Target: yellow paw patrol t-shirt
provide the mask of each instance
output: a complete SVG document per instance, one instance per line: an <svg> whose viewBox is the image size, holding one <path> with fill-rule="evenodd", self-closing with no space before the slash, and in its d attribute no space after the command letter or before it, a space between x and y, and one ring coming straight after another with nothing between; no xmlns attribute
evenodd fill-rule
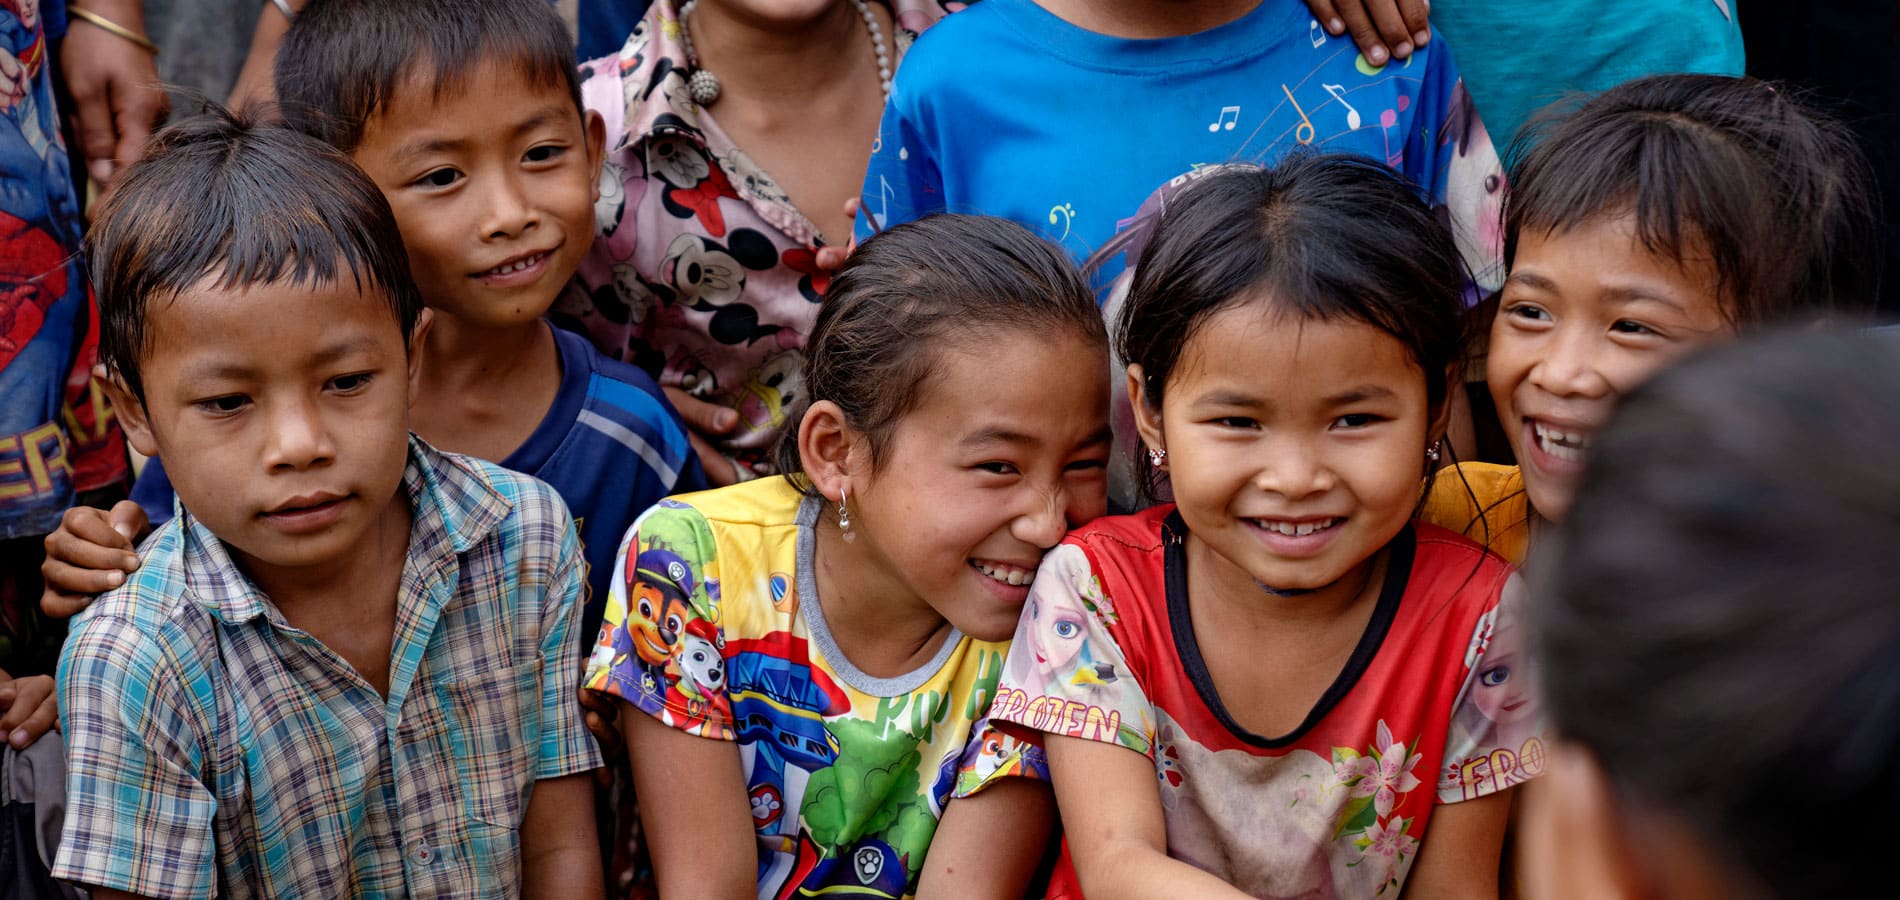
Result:
<svg viewBox="0 0 1900 900"><path fill-rule="evenodd" d="M759 850L759 898L779 897L787 887L818 894L827 888L848 888L853 896L910 897L945 804L1006 776L1048 777L1041 749L988 728L987 716L1009 643L980 641L953 631L936 657L906 675L879 679L857 669L839 652L819 606L812 563L818 502L805 498L780 476L662 501L638 519L621 546L600 636L588 664L587 687L612 694L672 727L698 736L740 743Z"/></svg>

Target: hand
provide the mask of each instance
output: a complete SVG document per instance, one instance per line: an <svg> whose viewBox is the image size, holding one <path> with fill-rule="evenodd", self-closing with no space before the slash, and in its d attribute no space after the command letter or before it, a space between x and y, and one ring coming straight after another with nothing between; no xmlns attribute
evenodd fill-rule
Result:
<svg viewBox="0 0 1900 900"><path fill-rule="evenodd" d="M700 399L675 387L663 387L668 399L680 413L687 426L691 443L700 460L710 485L715 487L735 483L738 479L733 462L714 441L728 435L738 426L738 415L735 410Z"/></svg>
<svg viewBox="0 0 1900 900"><path fill-rule="evenodd" d="M226 104L229 109L243 111L264 107L275 102L274 79L275 55L291 23L273 3L265 2L252 37L250 48ZM291 0L292 9L301 10L305 0Z"/></svg>
<svg viewBox="0 0 1900 900"><path fill-rule="evenodd" d="M35 676L13 679L4 670L0 670L0 734L15 750L24 750L57 725L57 699L54 680L51 676Z"/></svg>
<svg viewBox="0 0 1900 900"><path fill-rule="evenodd" d="M819 268L829 271L834 271L842 265L856 247L855 233L844 246L828 246L819 249L814 260ZM843 208L848 219L855 221L860 205L859 199L854 197L845 201Z"/></svg>
<svg viewBox="0 0 1900 900"><path fill-rule="evenodd" d="M78 506L67 509L57 530L45 538L46 558L41 568L45 584L41 600L41 611L54 618L68 618L89 606L96 595L119 586L139 564L135 542L149 524L144 510L131 500L117 503L110 512L92 507Z"/></svg>
<svg viewBox="0 0 1900 900"><path fill-rule="evenodd" d="M617 722L620 701L605 693L583 687L579 689L580 704L587 710L584 719L587 728L597 741L607 762L605 769L611 769L615 762L626 759L626 746Z"/></svg>
<svg viewBox="0 0 1900 900"><path fill-rule="evenodd" d="M1349 33L1367 60L1375 66L1383 65L1390 59L1407 59L1415 50L1430 41L1428 18L1429 0L1306 0L1316 20L1332 35L1339 36Z"/></svg>
<svg viewBox="0 0 1900 900"><path fill-rule="evenodd" d="M79 140L88 164L88 175L107 192L115 184L120 173L142 156L147 138L169 111L168 99L162 90L153 55L144 48L111 33L76 20L67 35L59 60L61 72L72 96ZM134 3L128 12L98 10L124 25L142 31L142 20Z"/></svg>

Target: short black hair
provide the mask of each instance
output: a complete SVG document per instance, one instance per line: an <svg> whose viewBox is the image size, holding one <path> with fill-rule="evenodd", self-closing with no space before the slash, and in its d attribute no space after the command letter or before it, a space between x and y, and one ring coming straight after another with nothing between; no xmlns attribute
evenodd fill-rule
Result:
<svg viewBox="0 0 1900 900"><path fill-rule="evenodd" d="M1560 107L1539 114L1512 147L1505 207L1505 262L1512 265L1523 233L1566 232L1600 216L1632 213L1639 240L1648 251L1680 261L1706 251L1711 257L1724 314L1732 324L1750 325L1802 314L1865 311L1875 302L1880 274L1872 176L1864 155L1845 127L1798 99L1792 89L1751 78L1680 74L1645 77L1616 86L1567 111Z"/></svg>
<svg viewBox="0 0 1900 900"><path fill-rule="evenodd" d="M1629 394L1592 445L1591 460L1566 521L1531 566L1533 640L1555 729L1598 759L1622 804L1683 822L1742 881L1767 883L1766 895L1786 900L1863 895L1867 870L1843 862L1840 824L1900 801L1900 568L1900 474L1892 450L1900 441L1900 336L1804 328L1723 344L1661 373Z"/></svg>
<svg viewBox="0 0 1900 900"><path fill-rule="evenodd" d="M97 211L86 244L90 275L101 317L100 354L102 362L143 402L139 361L146 348L149 306L205 282L224 290L284 282L301 285L334 282L347 272L360 287L381 289L405 337L413 331L422 306L393 212L377 186L341 152L309 136L276 126L258 124L216 108L167 127L153 137L144 155Z"/></svg>
<svg viewBox="0 0 1900 900"><path fill-rule="evenodd" d="M484 63L503 60L537 86L563 89L571 97L578 116L582 110L573 40L559 16L545 0L313 0L295 19L276 54L274 84L285 123L351 153L361 141L367 121L385 107L406 79L420 76L438 95L464 88L471 74Z"/></svg>
<svg viewBox="0 0 1900 900"><path fill-rule="evenodd" d="M860 244L832 280L805 349L805 407L818 400L838 404L848 425L868 437L873 468L881 466L898 421L916 406L937 363L939 350L948 342L1003 333L1027 334L1045 342L1072 335L1106 350L1106 327L1092 294L1075 264L1059 249L1018 224L994 217L939 213L889 228ZM779 467L805 494L817 496L803 472L797 442L799 409L780 441L776 456Z"/></svg>

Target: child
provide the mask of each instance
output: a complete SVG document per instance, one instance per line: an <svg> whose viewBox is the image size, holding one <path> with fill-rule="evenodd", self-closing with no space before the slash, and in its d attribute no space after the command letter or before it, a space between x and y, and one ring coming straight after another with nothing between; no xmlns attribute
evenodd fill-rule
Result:
<svg viewBox="0 0 1900 900"><path fill-rule="evenodd" d="M1825 898L1887 895L1892 876L1842 831L1842 825L1900 800L1900 611L1892 587L1900 578L1900 471L1892 463L1900 436L1900 346L1888 336L1805 330L1709 351L1658 376L1629 395L1592 449L1591 465L1549 554L1540 558L1533 620L1556 736L1546 776L1524 806L1525 872L1539 898Z"/></svg>
<svg viewBox="0 0 1900 900"><path fill-rule="evenodd" d="M1448 182L1454 157L1472 162L1459 167L1472 195L1453 212L1455 232L1470 235L1497 162L1489 138L1461 113L1470 107L1445 42L1436 39L1400 60L1367 60L1347 39L1330 37L1301 0L1197 0L1164 4L1145 0L987 0L946 18L921 36L898 74L866 177L857 236L938 210L1001 216L1047 233L1079 260L1088 259L1135 214L1139 204L1161 185L1198 167L1234 161L1270 162L1299 147L1354 153L1383 161L1426 190L1440 207L1456 192ZM1100 259L1095 283L1106 286L1124 268L1121 256ZM1475 274L1493 270L1475 236L1467 242ZM1495 289L1497 280L1479 275L1478 287Z"/></svg>
<svg viewBox="0 0 1900 900"><path fill-rule="evenodd" d="M375 186L341 154L306 136L211 115L165 130L100 211L88 240L111 397L138 452L168 461L182 511L147 541L144 566L77 620L60 659L58 683L68 752L67 817L54 875L99 889L96 895L165 897L520 893L561 898L601 893L586 774L599 760L573 699L580 663L572 649L585 571L572 523L560 499L543 483L408 437L409 395L428 330L393 213Z"/></svg>
<svg viewBox="0 0 1900 900"><path fill-rule="evenodd" d="M570 39L556 13L538 0L322 0L300 13L278 56L278 84L288 123L346 152L379 184L395 211L424 302L436 314L422 356L411 427L436 446L482 458L547 481L562 495L577 521L589 565L589 593L579 635L597 631L618 540L638 512L672 491L703 488L703 476L677 414L645 372L599 355L585 339L550 326L543 317L592 244L604 132L598 115L581 111ZM162 465L142 477L134 493L154 522L170 517L171 500ZM111 543L112 530L94 525L88 533Z"/></svg>
<svg viewBox="0 0 1900 900"><path fill-rule="evenodd" d="M632 707L621 715L662 895L785 897L833 893L892 898L935 892L956 896L1020 897L1046 843L1051 803L1043 786L1010 775L1038 775L1041 755L983 729L1006 647L1039 558L1065 531L1103 512L1107 385L1104 328L1085 284L1060 252L1009 222L943 215L893 229L862 245L837 275L812 335L805 374L812 401L780 452L784 472L796 472L663 502L643 515L628 536L587 683Z"/></svg>
<svg viewBox="0 0 1900 900"><path fill-rule="evenodd" d="M1177 503L1099 521L1072 534L1042 562L990 715L1044 735L1067 844L1051 896L1128 896L1495 896L1508 786L1535 772L1536 740L1522 766L1478 734L1455 739L1452 724L1472 696L1509 568L1467 540L1409 521L1445 427L1460 351L1457 253L1411 187L1376 163L1347 155L1297 156L1273 170L1228 166L1191 185L1169 204L1138 266L1116 337L1149 461L1169 476Z"/></svg>
<svg viewBox="0 0 1900 900"><path fill-rule="evenodd" d="M1874 227L1865 162L1843 130L1762 81L1680 74L1632 81L1598 96L1553 126L1511 171L1504 244L1510 271L1490 333L1487 369L1491 398L1519 466L1466 463L1437 477L1422 518L1478 539L1513 562L1522 562L1542 521L1562 522L1593 438L1620 396L1687 351L1778 319L1865 308L1874 298Z"/></svg>

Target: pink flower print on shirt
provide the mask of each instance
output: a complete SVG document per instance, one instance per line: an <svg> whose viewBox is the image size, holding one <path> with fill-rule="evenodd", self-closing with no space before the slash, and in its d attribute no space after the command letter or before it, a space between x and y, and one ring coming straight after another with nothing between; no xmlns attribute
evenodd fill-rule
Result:
<svg viewBox="0 0 1900 900"><path fill-rule="evenodd" d="M1422 759L1422 754L1414 753L1405 745L1394 740L1386 723L1382 718L1377 725L1377 743L1368 756L1360 757L1353 763L1359 775L1364 776L1353 786L1353 797L1373 797L1377 816L1382 819L1390 815L1397 804L1400 796L1416 788L1421 782L1411 771Z"/></svg>
<svg viewBox="0 0 1900 900"><path fill-rule="evenodd" d="M1418 841L1407 833L1414 819L1396 818L1367 826L1354 844L1362 850L1360 863L1372 861L1381 875L1377 880L1380 894L1396 885L1396 874L1400 866L1417 851Z"/></svg>

